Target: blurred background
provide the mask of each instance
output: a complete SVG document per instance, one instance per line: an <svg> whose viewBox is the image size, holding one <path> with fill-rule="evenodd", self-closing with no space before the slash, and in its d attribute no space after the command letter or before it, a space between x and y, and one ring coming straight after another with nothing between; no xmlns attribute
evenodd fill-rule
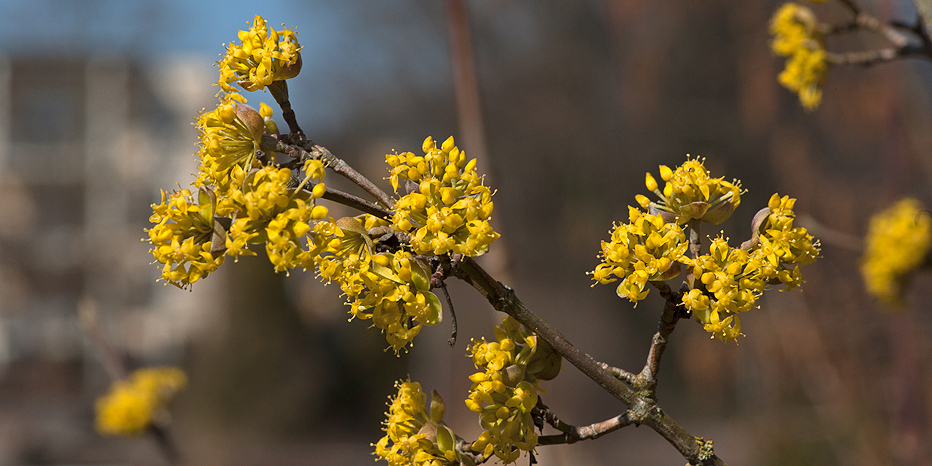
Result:
<svg viewBox="0 0 932 466"><path fill-rule="evenodd" d="M796 211L823 243L823 259L804 268L804 291L768 293L742 320L745 336L737 345L720 343L691 321L680 322L663 361L659 390L661 405L691 433L715 440L715 451L730 465L930 465L932 386L929 276L917 277L905 312L889 312L865 294L858 271L860 241L871 213L908 194L932 203L932 66L920 61L831 70L820 109L805 114L795 97L775 82L783 63L769 53L767 23L778 2L601 0L575 1L468 1L462 13L444 1L230 1L6 0L0 3L0 283L0 465L167 465L152 438L102 438L93 431L93 405L110 383L96 347L78 323L78 308L96 309L102 331L130 368L166 364L183 366L191 382L173 408L172 435L190 465L267 465L370 464L393 381L410 376L447 399L447 422L460 435L474 440L481 428L463 403L474 366L464 355L470 338L489 337L502 316L462 283L450 285L460 327L458 343L449 349L449 321L422 331L409 353L394 357L378 331L348 317L337 286L324 286L309 272L275 275L262 255L231 262L187 292L158 283L143 231L160 190L188 186L196 169L194 116L216 104L214 61L258 13L272 26L297 26L305 69L288 84L300 124L312 138L377 182L385 178L384 153L419 149L426 135L441 140L453 134L496 191L493 225L503 236L481 261L531 308L596 359L637 372L642 365L662 306L656 295L634 309L608 286L590 287L600 243L643 189L644 172L681 164L688 154L703 156L713 175L740 179L748 191L733 218L721 227L734 244L747 238L751 218L775 191L798 198ZM540 464L684 464L678 452L648 428L626 428L595 441L537 449ZM616 416L625 407L567 364L559 378L545 385L544 401L565 421L580 426ZM881 18L913 20L909 1L864 1L863 6ZM879 44L873 38L857 36L829 41L830 50L854 50ZM815 5L821 20L846 19L840 5ZM246 95L253 106L274 100L263 92ZM474 59L475 87L470 82L466 58Z"/></svg>

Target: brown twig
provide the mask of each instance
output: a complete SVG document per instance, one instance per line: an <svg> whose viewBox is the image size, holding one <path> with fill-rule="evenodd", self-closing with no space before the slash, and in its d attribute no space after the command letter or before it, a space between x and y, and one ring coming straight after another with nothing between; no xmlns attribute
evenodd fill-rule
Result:
<svg viewBox="0 0 932 466"><path fill-rule="evenodd" d="M88 337L97 351L98 356L112 383L127 378L128 372L125 364L104 333L100 325L96 304L91 298L85 297L78 304L79 321L82 329ZM151 423L147 431L152 435L170 465L182 465L182 458L176 445L169 434L167 427Z"/></svg>
<svg viewBox="0 0 932 466"><path fill-rule="evenodd" d="M455 271L455 276L467 282L483 295L494 308L511 316L549 344L562 356L605 390L628 406L627 417L630 423L647 425L657 432L676 448L691 464L702 465L725 465L723 461L705 448L700 442L660 408L652 390L644 390L636 391L620 381L600 363L578 349L563 336L525 306L517 297L512 289L497 281L486 272L471 258L466 256Z"/></svg>
<svg viewBox="0 0 932 466"><path fill-rule="evenodd" d="M538 445L571 444L581 440L589 440L596 439L621 428L634 424L627 411L610 419L589 425L580 427L572 426L564 423L558 419L548 410L544 415L547 422L562 432L562 434L547 435L538 437Z"/></svg>
<svg viewBox="0 0 932 466"><path fill-rule="evenodd" d="M656 388L661 358L676 324L681 316L680 304L681 294L673 292L665 282L651 282L659 291L666 303L658 326L658 330L653 337L645 365L641 372L637 376L639 388L643 387L652 390Z"/></svg>
<svg viewBox="0 0 932 466"><path fill-rule="evenodd" d="M293 140L289 139L289 136L277 136L265 134L262 139L262 146L271 148L276 152L282 153L302 162L309 160L320 160L325 163L325 166L334 172L348 179L371 195L384 207L391 209L394 203L391 197L384 191L343 161L335 156L326 148L301 135Z"/></svg>
<svg viewBox="0 0 932 466"><path fill-rule="evenodd" d="M609 372L613 375L618 379L623 381L629 384L634 384L636 380L637 375L625 370L611 366L605 363L599 362L597 363L605 370Z"/></svg>
<svg viewBox="0 0 932 466"><path fill-rule="evenodd" d="M296 119L296 115L290 103L288 89L286 80L273 81L268 87L268 89L282 110L282 116L289 128L290 134L300 137L304 135Z"/></svg>
<svg viewBox="0 0 932 466"><path fill-rule="evenodd" d="M325 193L321 198L339 203L366 213L385 219L390 219L392 216L392 212L380 206L354 195L343 192L328 186Z"/></svg>

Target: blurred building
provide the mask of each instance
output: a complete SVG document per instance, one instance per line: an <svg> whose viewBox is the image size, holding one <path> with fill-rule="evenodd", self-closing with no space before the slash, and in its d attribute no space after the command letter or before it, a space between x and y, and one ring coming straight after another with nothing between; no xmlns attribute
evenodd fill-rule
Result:
<svg viewBox="0 0 932 466"><path fill-rule="evenodd" d="M194 167L192 155L196 136L191 126L192 116L211 99L211 78L183 59L147 67L132 61L108 57L28 59L0 57L0 393L0 464L10 464L6 459L42 461L46 451L74 452L61 442L90 442L92 414L93 400L108 383L95 346L79 327L77 309L82 305L97 310L104 334L119 353L135 364L178 362L185 341L209 312L210 284L193 293L164 293L162 284L155 281L158 271L146 259L147 244L141 242L148 204L158 200L159 189L188 178Z"/></svg>

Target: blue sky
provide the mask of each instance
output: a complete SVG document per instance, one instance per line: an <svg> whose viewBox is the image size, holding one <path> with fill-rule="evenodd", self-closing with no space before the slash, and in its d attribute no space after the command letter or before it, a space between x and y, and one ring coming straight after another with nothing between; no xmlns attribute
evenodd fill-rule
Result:
<svg viewBox="0 0 932 466"><path fill-rule="evenodd" d="M272 1L213 0L205 1L164 0L0 0L0 17L4 18L4 28L0 28L0 53L12 57L109 55L124 56L154 63L164 58L183 55L201 58L208 69L224 50L223 44L236 40L236 31L247 28L256 14L263 16L271 25L297 27L305 64L302 76L306 81L291 91L295 102L307 95L322 106L315 113L327 112L330 119L322 124L339 124L340 102L396 85L412 86L428 92L449 87L450 79L443 2L410 0Z"/></svg>

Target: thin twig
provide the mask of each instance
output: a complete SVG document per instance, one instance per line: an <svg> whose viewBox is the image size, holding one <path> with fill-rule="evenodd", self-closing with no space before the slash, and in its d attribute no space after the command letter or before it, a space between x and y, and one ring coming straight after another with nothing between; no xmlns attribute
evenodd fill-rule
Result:
<svg viewBox="0 0 932 466"><path fill-rule="evenodd" d="M608 420L586 426L575 428L572 432L561 434L538 436L538 445L570 444L582 440L589 440L596 439L600 437L624 427L634 424L626 412Z"/></svg>
<svg viewBox="0 0 932 466"><path fill-rule="evenodd" d="M797 216L798 225L806 228L812 236L817 237L822 245L831 245L859 253L863 251L863 239L851 234L833 229L823 224L810 215L805 214Z"/></svg>
<svg viewBox="0 0 932 466"><path fill-rule="evenodd" d="M892 48L870 50L842 53L826 53L826 60L829 64L836 65L856 65L869 66L880 63L892 61L900 56L899 49Z"/></svg>
<svg viewBox="0 0 932 466"><path fill-rule="evenodd" d="M458 331L457 326L457 320L456 315L451 298L446 286L445 282L441 279L440 285L446 299L448 306L450 310L452 321L452 326L451 335L448 341L449 345L452 347L455 345Z"/></svg>
<svg viewBox="0 0 932 466"><path fill-rule="evenodd" d="M630 423L647 425L657 432L679 451L690 463L700 465L725 465L723 461L712 453L704 452L696 437L692 435L660 408L653 393L649 390L645 393L637 392L620 381L591 357L581 351L573 345L561 334L551 327L542 319L531 311L518 299L513 290L494 279L470 257L465 257L455 272L456 276L470 284L485 297L494 308L511 316L549 344L568 361L609 393L627 405L629 409L627 413Z"/></svg>
<svg viewBox="0 0 932 466"><path fill-rule="evenodd" d="M645 365L638 377L643 380L646 388L655 389L659 372L661 359L667 345L670 335L673 331L681 315L680 308L681 294L673 292L665 282L650 282L659 290L661 295L665 300L665 307L658 325L658 329L653 337Z"/></svg>
<svg viewBox="0 0 932 466"><path fill-rule="evenodd" d="M322 198L328 200L339 203L358 210L384 219L390 219L392 216L392 212L378 205L372 203L366 200L351 194L332 188L328 186Z"/></svg>
<svg viewBox="0 0 932 466"><path fill-rule="evenodd" d="M335 156L326 148L301 135L296 141L288 140L288 136L275 136L267 134L262 137L262 146L271 148L276 152L282 153L304 162L308 160L320 160L324 162L326 167L338 174L348 179L371 195L384 207L391 209L394 203L391 197L384 191L343 161Z"/></svg>
<svg viewBox="0 0 932 466"><path fill-rule="evenodd" d="M127 372L124 362L110 343L103 330L100 324L97 306L93 300L88 297L83 297L78 304L78 316L81 327L89 338L93 346L97 351L98 358L105 369L112 382L126 378Z"/></svg>
<svg viewBox="0 0 932 466"><path fill-rule="evenodd" d="M150 424L148 431L152 434L159 446L169 464L173 465L177 465L181 464L181 457L176 444L172 438L167 428L154 424Z"/></svg>
<svg viewBox="0 0 932 466"><path fill-rule="evenodd" d="M618 379L626 382L633 385L636 379L636 375L628 371L607 364L602 362L597 362L601 367L612 374Z"/></svg>

